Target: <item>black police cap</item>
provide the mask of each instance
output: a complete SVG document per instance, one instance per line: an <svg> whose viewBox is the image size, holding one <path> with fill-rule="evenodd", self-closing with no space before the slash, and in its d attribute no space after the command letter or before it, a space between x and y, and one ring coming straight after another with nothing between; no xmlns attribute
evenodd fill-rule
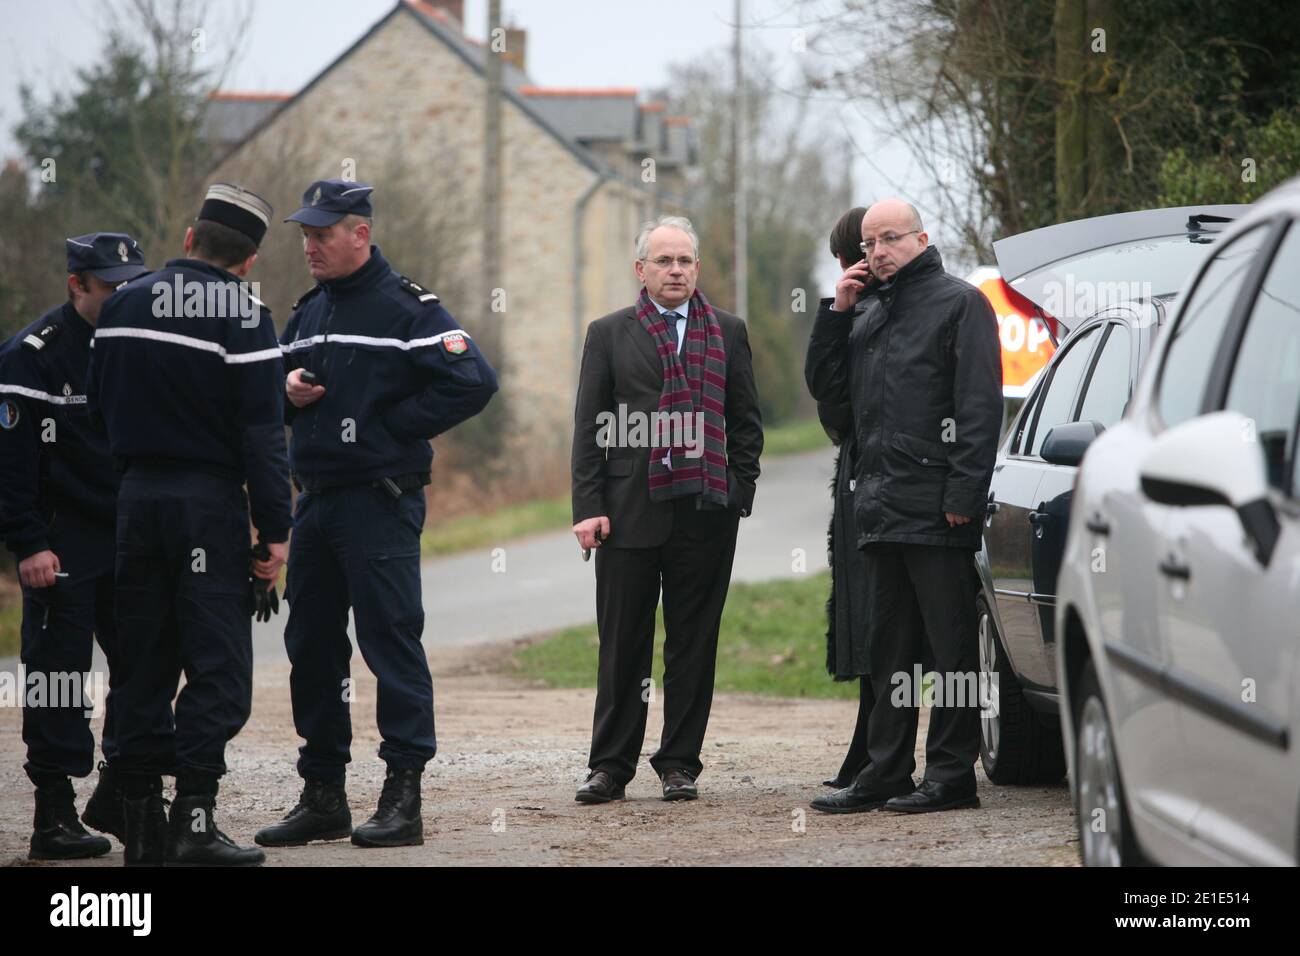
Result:
<svg viewBox="0 0 1300 956"><path fill-rule="evenodd" d="M370 196L374 188L366 184L339 179L330 179L313 182L303 194L303 206L284 221L296 221L308 226L321 227L332 225L347 215L374 216Z"/></svg>
<svg viewBox="0 0 1300 956"><path fill-rule="evenodd" d="M132 237L125 233L97 232L65 239L68 272L87 272L106 282L117 283L133 279L150 271L145 267L143 251Z"/></svg>
<svg viewBox="0 0 1300 956"><path fill-rule="evenodd" d="M236 185L225 183L216 183L209 188L197 219L217 222L241 232L259 246L266 233L273 210L272 206L261 197Z"/></svg>

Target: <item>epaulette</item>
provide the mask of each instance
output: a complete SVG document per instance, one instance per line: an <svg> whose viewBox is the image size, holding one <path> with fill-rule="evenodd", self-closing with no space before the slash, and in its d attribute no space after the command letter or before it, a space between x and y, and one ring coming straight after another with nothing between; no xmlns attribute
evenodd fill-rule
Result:
<svg viewBox="0 0 1300 956"><path fill-rule="evenodd" d="M22 341L23 346L34 351L39 351L52 341L58 337L62 330L60 325L53 323L45 326L36 332L27 334Z"/></svg>
<svg viewBox="0 0 1300 956"><path fill-rule="evenodd" d="M321 290L322 286L318 284L310 289L297 299L290 307L291 312L297 309L299 306Z"/></svg>
<svg viewBox="0 0 1300 956"><path fill-rule="evenodd" d="M427 302L438 303L440 300L436 294L426 289L404 276L399 276L399 280L401 287L414 296L421 302Z"/></svg>

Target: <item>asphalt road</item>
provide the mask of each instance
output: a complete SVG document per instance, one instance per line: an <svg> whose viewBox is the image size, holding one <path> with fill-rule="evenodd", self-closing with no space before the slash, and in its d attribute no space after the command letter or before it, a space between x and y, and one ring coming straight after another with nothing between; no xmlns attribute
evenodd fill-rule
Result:
<svg viewBox="0 0 1300 956"><path fill-rule="evenodd" d="M594 563L584 563L572 534L567 530L485 545L482 549L428 561L423 566L423 604L427 616L423 642L429 648L499 642L591 621L595 618ZM830 511L829 485L834 453L829 446L819 451L764 460L752 516L741 521L732 580L751 582L816 573L827 567L825 537ZM283 604L280 613L265 624L253 623L255 666L287 663L282 637L288 609ZM14 671L17 658L0 659L0 669ZM103 671L105 664L97 647L93 667Z"/></svg>
<svg viewBox="0 0 1300 956"><path fill-rule="evenodd" d="M567 530L485 545L482 549L425 562L423 569L423 601L426 617L424 644L430 648L512 640L519 637L592 621L595 617L594 563L583 563L575 538ZM819 572L827 567L825 539L830 510L830 482L834 451L830 448L763 461L752 517L742 519L732 580L759 581ZM254 624L255 660L259 665L284 662L283 629L287 614L282 606L281 613L266 624Z"/></svg>

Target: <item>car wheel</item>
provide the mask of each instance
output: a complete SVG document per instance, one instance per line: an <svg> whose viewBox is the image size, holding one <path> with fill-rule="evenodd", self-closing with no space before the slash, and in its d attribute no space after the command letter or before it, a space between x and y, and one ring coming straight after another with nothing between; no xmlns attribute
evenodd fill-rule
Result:
<svg viewBox="0 0 1300 956"><path fill-rule="evenodd" d="M1094 664L1089 659L1080 678L1075 700L1076 760L1074 781L1081 861L1086 866L1132 866L1146 863L1137 845L1126 804L1114 738Z"/></svg>
<svg viewBox="0 0 1300 956"><path fill-rule="evenodd" d="M981 711L980 758L986 775L995 785L1057 783L1065 775L1065 763L1059 721L1036 711L1030 706L1004 652L994 619L982 594L977 600L978 645L982 687L988 688L989 706Z"/></svg>

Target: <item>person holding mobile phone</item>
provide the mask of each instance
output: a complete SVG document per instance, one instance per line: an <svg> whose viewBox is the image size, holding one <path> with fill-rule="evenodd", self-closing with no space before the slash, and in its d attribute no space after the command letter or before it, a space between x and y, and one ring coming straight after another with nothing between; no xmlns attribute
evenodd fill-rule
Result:
<svg viewBox="0 0 1300 956"><path fill-rule="evenodd" d="M290 689L295 726L303 741L296 766L304 784L299 802L284 819L257 832L255 841L269 847L351 837L352 844L368 848L422 844L421 783L424 767L436 754L432 681L424 650L420 546L432 460L431 439L481 412L497 389L496 374L476 344L431 291L396 272L371 240L374 225L373 186L332 178L311 183L299 209L287 219L300 227L306 265L316 285L296 302L281 340L286 366L287 421L292 427L290 458L298 495L286 590L290 611L284 639L291 664ZM354 830L344 784L351 755L349 609L355 617L357 643L378 684L377 720L386 775L376 811Z"/></svg>

